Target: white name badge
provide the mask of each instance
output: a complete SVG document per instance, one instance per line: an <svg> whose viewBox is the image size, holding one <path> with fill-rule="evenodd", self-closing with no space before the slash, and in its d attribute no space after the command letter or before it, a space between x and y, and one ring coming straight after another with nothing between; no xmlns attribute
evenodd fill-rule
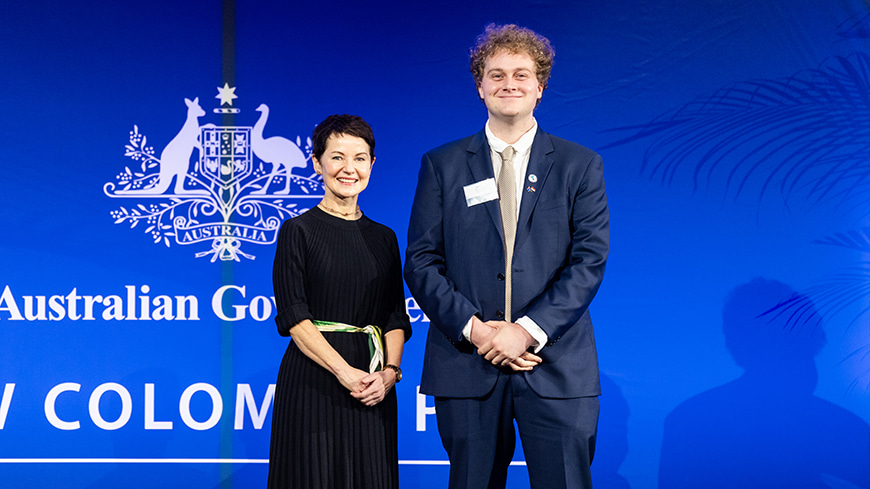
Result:
<svg viewBox="0 0 870 489"><path fill-rule="evenodd" d="M468 208L469 207L482 203L498 199L498 195L497 186L494 178L488 178L488 179L472 184L468 185L463 188L465 195Z"/></svg>

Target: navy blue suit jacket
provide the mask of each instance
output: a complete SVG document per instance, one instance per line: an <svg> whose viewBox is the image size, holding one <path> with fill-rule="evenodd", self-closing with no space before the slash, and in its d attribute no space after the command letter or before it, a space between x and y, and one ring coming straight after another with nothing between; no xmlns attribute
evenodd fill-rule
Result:
<svg viewBox="0 0 870 489"><path fill-rule="evenodd" d="M609 245L609 220L601 157L589 149L537 129L524 182L514 249L512 279L512 319L527 315L547 333L549 342L539 353L544 362L525 375L531 388L540 396L558 398L593 396L600 394L597 354L588 307L602 282ZM482 397L492 389L501 371L482 358L460 332L474 314L484 321L497 319L504 307L504 251L498 199L468 206L464 187L494 177L489 147L484 131L435 149L423 155L409 226L404 275L410 291L431 322L427 339L421 385L422 393L446 397Z"/></svg>

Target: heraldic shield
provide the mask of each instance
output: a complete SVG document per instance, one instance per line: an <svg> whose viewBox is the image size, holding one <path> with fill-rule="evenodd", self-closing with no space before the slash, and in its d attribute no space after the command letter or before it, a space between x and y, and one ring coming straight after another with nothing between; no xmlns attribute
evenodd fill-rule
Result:
<svg viewBox="0 0 870 489"><path fill-rule="evenodd" d="M210 181L224 189L228 189L236 185L252 173L251 134L251 127L235 127L229 126L219 127L209 125L201 127L202 152L200 153L199 170Z"/></svg>

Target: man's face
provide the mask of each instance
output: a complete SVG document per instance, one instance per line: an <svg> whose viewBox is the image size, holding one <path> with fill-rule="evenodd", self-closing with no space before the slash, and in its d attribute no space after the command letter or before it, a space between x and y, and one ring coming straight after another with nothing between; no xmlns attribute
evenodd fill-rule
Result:
<svg viewBox="0 0 870 489"><path fill-rule="evenodd" d="M507 51L500 51L486 60L483 77L478 91L488 110L490 118L498 119L506 122L522 120L526 118L531 118L534 109L542 95L543 88L537 80L534 62L529 55L524 53L514 54Z"/></svg>

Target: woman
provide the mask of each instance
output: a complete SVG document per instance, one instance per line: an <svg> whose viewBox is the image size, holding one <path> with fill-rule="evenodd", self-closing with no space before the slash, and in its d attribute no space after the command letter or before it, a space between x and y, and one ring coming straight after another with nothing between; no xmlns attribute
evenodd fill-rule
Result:
<svg viewBox="0 0 870 489"><path fill-rule="evenodd" d="M406 313L397 238L392 230L365 217L357 205L358 195L366 188L374 160L374 137L370 126L359 116L331 115L314 129L312 159L315 171L322 175L325 191L322 201L315 208L282 223L273 272L279 334L292 337L280 367L274 403L268 486L272 488L347 488L388 489L398 487L398 468L395 383L401 379L400 364L404 342L411 336L410 322Z"/></svg>

